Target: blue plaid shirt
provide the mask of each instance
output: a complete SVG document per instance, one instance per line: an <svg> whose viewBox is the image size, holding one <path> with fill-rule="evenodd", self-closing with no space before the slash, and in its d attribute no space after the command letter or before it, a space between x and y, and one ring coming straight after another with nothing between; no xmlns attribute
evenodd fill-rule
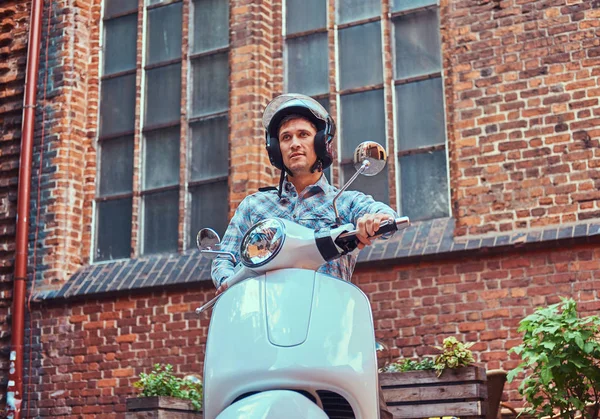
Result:
<svg viewBox="0 0 600 419"><path fill-rule="evenodd" d="M307 187L299 195L293 184L286 179L283 184L282 198L278 197L277 191L258 192L246 197L240 204L228 227L221 244L221 250L231 252L240 260L239 248L241 241L245 233L256 223L267 218L277 217L289 220L309 228L316 230L332 226L335 222L335 215L332 203L338 189L330 185L325 176L321 176L318 182ZM375 200L370 196L358 191L344 191L337 201L338 211L343 223L351 223L355 225L357 220L365 214L378 213L386 213L395 217L399 216L388 206ZM355 251L320 267L317 271L349 281L355 266L358 252ZM232 262L227 259L218 258L213 261L212 268L212 278L217 287L223 280L232 275L234 266Z"/></svg>

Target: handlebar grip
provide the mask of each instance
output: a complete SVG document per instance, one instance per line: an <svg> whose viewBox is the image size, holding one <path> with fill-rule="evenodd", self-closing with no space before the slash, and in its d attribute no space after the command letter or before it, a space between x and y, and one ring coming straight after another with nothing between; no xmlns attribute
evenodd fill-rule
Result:
<svg viewBox="0 0 600 419"><path fill-rule="evenodd" d="M394 220L386 220L383 225L381 225L375 235L370 237L378 237L388 233L392 233L409 226L410 222L407 216L397 218ZM341 234L335 241L336 244L347 253L351 252L358 247L359 241L356 237L358 230L354 230Z"/></svg>

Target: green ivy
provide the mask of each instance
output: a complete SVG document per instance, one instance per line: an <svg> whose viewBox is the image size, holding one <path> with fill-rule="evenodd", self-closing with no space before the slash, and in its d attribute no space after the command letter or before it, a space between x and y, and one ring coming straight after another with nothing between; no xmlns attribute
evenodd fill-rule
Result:
<svg viewBox="0 0 600 419"><path fill-rule="evenodd" d="M524 333L523 343L509 351L519 355L523 361L519 366L508 373L508 381L512 382L518 374L525 373L525 377L519 387L520 394L524 396L528 404L524 412L539 417L556 415L557 411L562 419L574 418L578 412L583 413L583 419L598 419L598 406L600 400L600 320L596 315L581 319L578 315L576 302L571 299L562 299L561 303L538 309L520 322L518 331ZM590 404L595 404L593 409L586 409Z"/></svg>
<svg viewBox="0 0 600 419"><path fill-rule="evenodd" d="M165 365L155 364L150 374L140 373L140 380L134 383L134 387L142 390L139 397L165 396L178 398L191 401L194 409L200 410L202 406L202 383L186 379L179 378L173 375L173 367L169 364Z"/></svg>

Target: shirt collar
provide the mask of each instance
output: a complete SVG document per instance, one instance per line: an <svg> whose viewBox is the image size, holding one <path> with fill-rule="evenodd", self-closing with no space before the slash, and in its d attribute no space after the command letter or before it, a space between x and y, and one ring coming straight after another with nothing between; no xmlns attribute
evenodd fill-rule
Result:
<svg viewBox="0 0 600 419"><path fill-rule="evenodd" d="M333 187L329 183L325 175L323 173L318 181L314 184L310 185L306 188L307 192L312 192L312 195L321 191L325 193L329 192ZM288 179L287 174L282 185L284 195L292 195L294 192L298 194L294 186Z"/></svg>

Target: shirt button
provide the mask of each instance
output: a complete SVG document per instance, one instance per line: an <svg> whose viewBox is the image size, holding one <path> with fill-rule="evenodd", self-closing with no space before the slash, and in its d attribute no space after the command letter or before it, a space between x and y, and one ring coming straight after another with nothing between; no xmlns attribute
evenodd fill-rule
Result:
<svg viewBox="0 0 600 419"><path fill-rule="evenodd" d="M295 219L298 217L294 214L292 217Z"/></svg>

